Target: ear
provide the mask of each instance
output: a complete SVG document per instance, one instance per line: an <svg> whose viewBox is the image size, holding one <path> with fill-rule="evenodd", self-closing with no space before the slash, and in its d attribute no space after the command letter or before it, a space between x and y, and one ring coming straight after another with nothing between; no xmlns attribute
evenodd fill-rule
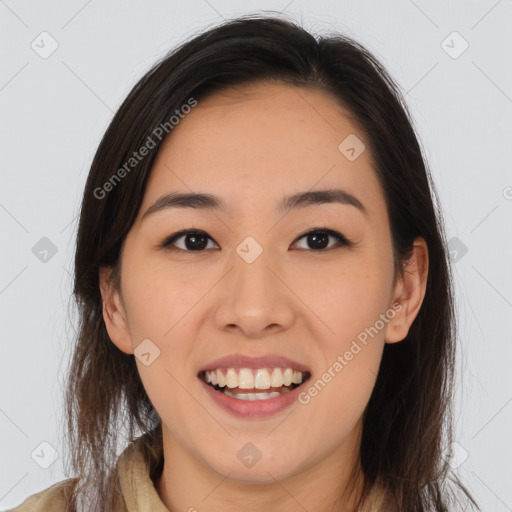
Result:
<svg viewBox="0 0 512 512"><path fill-rule="evenodd" d="M112 342L122 351L128 354L133 354L134 350L129 328L126 312L121 299L120 292L114 281L111 267L101 267L99 271L99 284L103 305L103 316L108 334Z"/></svg>
<svg viewBox="0 0 512 512"><path fill-rule="evenodd" d="M394 291L394 303L398 302L402 307L389 322L386 328L385 343L394 343L403 340L407 335L409 329L420 309L426 292L427 279L428 275L428 248L424 239L419 237L414 240L412 255L405 265L403 275L397 281Z"/></svg>

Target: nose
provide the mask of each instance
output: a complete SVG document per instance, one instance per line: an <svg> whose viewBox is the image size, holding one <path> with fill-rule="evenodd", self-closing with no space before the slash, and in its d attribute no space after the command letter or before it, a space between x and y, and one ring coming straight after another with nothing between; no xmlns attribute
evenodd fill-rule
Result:
<svg viewBox="0 0 512 512"><path fill-rule="evenodd" d="M233 267L225 278L222 288L223 292L215 312L215 321L217 328L238 333L243 337L257 339L289 329L295 319L294 302L294 295L290 290L285 271L275 258L271 257L270 251L264 250L259 256L250 263L236 252L233 256Z"/></svg>

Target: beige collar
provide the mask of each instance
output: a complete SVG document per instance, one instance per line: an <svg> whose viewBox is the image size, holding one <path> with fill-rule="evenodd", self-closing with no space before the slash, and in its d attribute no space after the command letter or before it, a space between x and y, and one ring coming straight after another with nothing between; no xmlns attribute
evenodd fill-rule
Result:
<svg viewBox="0 0 512 512"><path fill-rule="evenodd" d="M148 466L140 449L140 442L143 436L129 445L121 454L117 464L119 477L126 508L126 512L170 512L161 500L158 494L153 482L150 477L150 472ZM373 512L380 510L384 497L383 491L377 486L373 490L370 501L364 511Z"/></svg>
<svg viewBox="0 0 512 512"><path fill-rule="evenodd" d="M127 512L170 512L161 500L158 494L153 482L150 477L150 472L147 464L140 449L140 437L125 449L120 456L117 465L120 482Z"/></svg>

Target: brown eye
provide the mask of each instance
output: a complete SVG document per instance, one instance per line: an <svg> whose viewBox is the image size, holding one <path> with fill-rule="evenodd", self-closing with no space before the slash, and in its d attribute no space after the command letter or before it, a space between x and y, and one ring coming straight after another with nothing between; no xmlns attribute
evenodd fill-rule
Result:
<svg viewBox="0 0 512 512"><path fill-rule="evenodd" d="M297 240L305 238L308 246L304 249L311 249L315 251L320 251L329 250L344 245L348 246L352 244L340 233L333 230L315 228L300 236ZM329 239L332 238L336 240L336 244L329 247Z"/></svg>
<svg viewBox="0 0 512 512"><path fill-rule="evenodd" d="M164 248L171 250L179 250L191 252L198 251L202 251L208 248L208 239L213 240L204 231L184 230L177 233L166 239L162 246ZM184 242L180 242L181 247L170 247L175 246L176 242L182 238Z"/></svg>
<svg viewBox="0 0 512 512"><path fill-rule="evenodd" d="M161 247L172 251L195 252L201 252L207 249L216 248L207 245L210 240L218 246L206 232L199 230L183 230L168 237L161 245ZM340 233L336 231L328 229L315 228L300 236L297 240L306 239L307 247L300 248L319 252L324 252L342 246L350 246L353 244ZM336 240L334 244L329 243L332 239Z"/></svg>

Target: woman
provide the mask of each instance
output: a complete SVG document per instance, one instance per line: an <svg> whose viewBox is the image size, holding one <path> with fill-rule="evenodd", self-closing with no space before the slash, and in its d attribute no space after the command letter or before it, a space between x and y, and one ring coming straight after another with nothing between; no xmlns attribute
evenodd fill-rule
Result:
<svg viewBox="0 0 512 512"><path fill-rule="evenodd" d="M70 466L77 475L29 498L15 510L187 511L275 510L411 512L461 510L465 500L477 507L461 483L449 475L455 324L452 285L443 227L431 178L397 85L372 55L359 44L341 35L317 39L293 22L267 16L250 15L226 22L188 41L156 64L135 86L114 117L95 155L84 192L76 248L74 289L81 321L67 388ZM120 437L124 427L130 444L124 448Z"/></svg>

